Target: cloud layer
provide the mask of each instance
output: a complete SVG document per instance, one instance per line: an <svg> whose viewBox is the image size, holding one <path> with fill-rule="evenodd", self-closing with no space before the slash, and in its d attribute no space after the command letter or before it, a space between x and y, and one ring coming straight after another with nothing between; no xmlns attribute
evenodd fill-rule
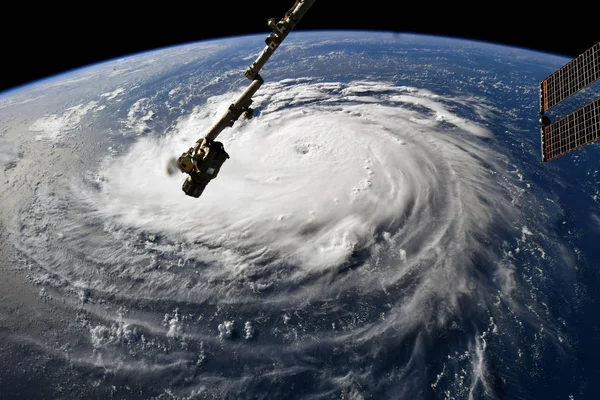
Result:
<svg viewBox="0 0 600 400"><path fill-rule="evenodd" d="M486 332L497 328L487 312L500 295L509 299L516 287L513 268L497 245L520 217L512 202L514 185L510 177L504 179L505 159L494 150L494 136L484 127L460 117L453 109L469 99L444 98L424 90L379 82L325 82L303 79L264 84L255 99L256 118L239 121L219 137L231 157L199 200L187 197L180 189L184 176L169 176L165 169L168 160L189 147L223 114L238 92L214 97L180 121L167 137L143 137L123 153L108 156L99 171L90 171L84 180L71 182L67 191L38 192L39 197L19 226L25 238L21 248L42 267L35 279L74 292L98 321L87 322L96 362L108 368L138 368L142 356L146 371L179 370L189 364L210 368L205 358L220 358L234 374L213 383L230 394L246 390L235 374L247 375L251 386L270 379L304 378L325 388L341 387L359 397L361 385L377 385L379 375L373 370L386 351L400 345L411 350L392 362L417 375L406 376L396 370L393 379L409 395L436 381L417 376L432 355L439 332L463 332L456 341L470 355L454 359L454 370L466 370L461 389L473 393L489 384L489 373L485 358ZM320 348L335 366L355 365L320 376L318 364L311 357ZM55 122L70 125L85 110L71 109L68 118L55 116L38 126L49 135ZM228 343L235 347L241 337L245 347L235 350L248 370L236 372L228 360ZM138 310L138 303L151 310L163 304L179 304L157 321L155 313ZM268 368L271 372L257 381L249 370ZM160 356L164 348L178 347L177 357ZM362 361L353 360L353 354L362 354ZM53 227L39 233L39 225Z"/></svg>

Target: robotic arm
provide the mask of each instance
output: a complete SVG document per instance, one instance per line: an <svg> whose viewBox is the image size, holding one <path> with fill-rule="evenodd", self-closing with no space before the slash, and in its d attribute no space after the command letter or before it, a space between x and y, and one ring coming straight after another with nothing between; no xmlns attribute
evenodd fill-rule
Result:
<svg viewBox="0 0 600 400"><path fill-rule="evenodd" d="M245 75L248 79L252 80L256 79L260 70L283 41L312 5L315 0L296 0L294 5L279 22L275 23L275 19L269 19L267 23L273 32L265 39L266 46L252 65L246 70Z"/></svg>
<svg viewBox="0 0 600 400"><path fill-rule="evenodd" d="M200 139L187 151L180 156L176 163L179 170L184 173L188 174L182 188L187 195L197 198L202 194L207 184L217 176L222 165L229 156L225 150L222 143L214 140L226 127L232 127L243 113L247 118L252 118L252 97L264 82L259 72L271 56L316 0L296 0L294 5L277 24L273 18L267 22L272 31L265 40L266 46L255 61L245 72L245 76L252 82L237 100L231 105L227 111L209 130L204 137Z"/></svg>

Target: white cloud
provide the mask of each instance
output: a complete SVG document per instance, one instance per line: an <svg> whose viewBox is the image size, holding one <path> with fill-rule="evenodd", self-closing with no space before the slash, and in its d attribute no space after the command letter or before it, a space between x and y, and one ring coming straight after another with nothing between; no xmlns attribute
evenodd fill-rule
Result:
<svg viewBox="0 0 600 400"><path fill-rule="evenodd" d="M108 100L112 100L119 96L125 92L125 89L121 88L118 88L114 90L114 91L101 94L101 97L105 97Z"/></svg>
<svg viewBox="0 0 600 400"><path fill-rule="evenodd" d="M22 152L17 145L0 141L0 165L5 168L9 168L14 167L18 159L22 157Z"/></svg>
<svg viewBox="0 0 600 400"><path fill-rule="evenodd" d="M490 181L489 166L478 161L498 159L473 138L492 135L487 129L453 115L435 94L425 91L378 82L354 82L350 84L288 80L264 85L255 98L254 105L261 115L251 120L239 120L232 129L226 129L220 137L232 158L223 165L219 178L209 184L200 200L188 198L180 191L182 177L169 177L164 171L167 160L191 146L225 111L235 97L235 93L212 99L178 124L176 134L164 140L151 139L141 140L124 156L108 162L103 172L103 190L97 206L110 218L117 218L121 223L184 235L189 239L233 247L268 248L309 269L334 267L349 259L355 251L369 245L378 229L404 213L420 213L420 221L432 220L431 226L410 223L416 237L424 230L432 229L431 246L435 245L437 235L450 228L441 215L453 215L462 220L460 237L472 229L482 230L490 221L489 204L496 204L498 212L504 212L502 188ZM130 110L132 125L141 121L140 115L151 117L144 98ZM382 98L378 105L360 99ZM407 255L415 251L398 243ZM201 224L189 214L203 215ZM415 103L428 112L411 108ZM436 117L444 114L444 126ZM348 93L360 94L349 100ZM241 262L243 256L229 261ZM407 240L414 235L405 233Z"/></svg>
<svg viewBox="0 0 600 400"><path fill-rule="evenodd" d="M98 102L92 101L85 105L81 104L67 109L61 114L51 114L37 120L28 129L34 132L41 132L34 138L39 141L58 142L70 132L80 127L80 124L84 116L90 112L98 109Z"/></svg>
<svg viewBox="0 0 600 400"><path fill-rule="evenodd" d="M129 109L125 123L125 126L131 131L136 134L142 134L151 128L154 115L154 113L151 109L149 98L142 98L135 102Z"/></svg>

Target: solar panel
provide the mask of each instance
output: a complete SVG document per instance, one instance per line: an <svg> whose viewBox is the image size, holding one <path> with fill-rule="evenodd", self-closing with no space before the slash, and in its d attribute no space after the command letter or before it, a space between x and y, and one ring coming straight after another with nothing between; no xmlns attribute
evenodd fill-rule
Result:
<svg viewBox="0 0 600 400"><path fill-rule="evenodd" d="M599 139L600 133L600 97L580 107L554 122L550 121L549 117L545 114L548 110L600 79L600 42L599 42L540 82L540 110L542 127L541 136L542 161L549 161Z"/></svg>
<svg viewBox="0 0 600 400"><path fill-rule="evenodd" d="M580 90L588 86L600 78L600 42L599 42L543 80L540 85L540 91L541 95L540 104L540 112L544 113L554 106L561 102Z"/></svg>
<svg viewBox="0 0 600 400"><path fill-rule="evenodd" d="M542 128L542 157L543 161L549 161L567 153L597 140L600 138L600 98L599 98L574 111L555 122Z"/></svg>

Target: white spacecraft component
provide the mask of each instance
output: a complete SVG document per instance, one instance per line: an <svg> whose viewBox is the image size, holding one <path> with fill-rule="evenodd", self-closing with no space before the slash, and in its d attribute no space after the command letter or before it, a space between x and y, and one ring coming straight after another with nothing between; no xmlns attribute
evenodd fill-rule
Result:
<svg viewBox="0 0 600 400"><path fill-rule="evenodd" d="M259 73L262 68L275 51L316 0L296 0L294 5L278 23L273 19L268 20L268 26L273 30L265 40L266 46L255 61L245 72L245 76L252 81L248 87L230 107L227 111L208 131L204 136L178 158L176 162L172 160L171 164L175 163L179 170L189 175L183 184L182 189L188 195L196 198L200 196L209 182L217 176L223 163L229 158L221 142L214 141L225 128L233 126L234 122L243 114L248 118L252 118L252 97L264 82ZM173 167L169 164L168 171L174 171Z"/></svg>

